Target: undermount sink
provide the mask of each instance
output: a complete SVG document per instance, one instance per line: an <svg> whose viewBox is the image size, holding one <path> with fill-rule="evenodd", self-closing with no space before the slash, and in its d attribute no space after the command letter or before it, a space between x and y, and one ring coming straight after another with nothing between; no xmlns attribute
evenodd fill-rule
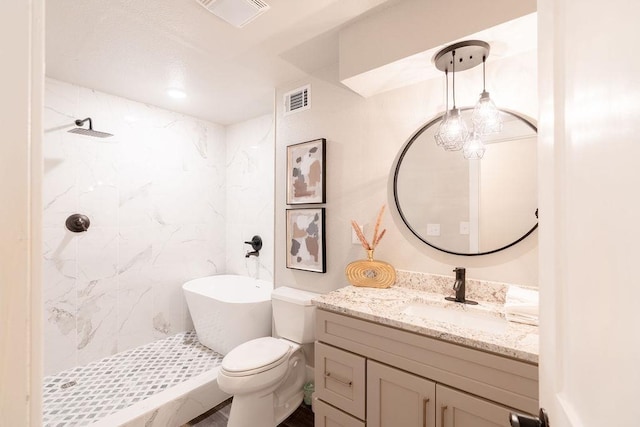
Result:
<svg viewBox="0 0 640 427"><path fill-rule="evenodd" d="M501 333L506 331L508 327L508 321L500 317L475 311L465 311L456 309L437 306L420 302L411 302L404 307L401 311L402 314L419 317L424 319L453 324L456 326L494 333Z"/></svg>

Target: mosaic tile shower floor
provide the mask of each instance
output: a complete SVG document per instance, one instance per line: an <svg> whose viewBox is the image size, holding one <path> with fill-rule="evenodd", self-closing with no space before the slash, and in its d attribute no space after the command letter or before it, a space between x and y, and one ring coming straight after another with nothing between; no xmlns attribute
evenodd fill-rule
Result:
<svg viewBox="0 0 640 427"><path fill-rule="evenodd" d="M45 378L43 389L43 425L47 427L60 427L85 426L182 382L216 367L221 363L223 356L201 345L195 332L191 331L175 335L101 360L82 367L77 367Z"/></svg>

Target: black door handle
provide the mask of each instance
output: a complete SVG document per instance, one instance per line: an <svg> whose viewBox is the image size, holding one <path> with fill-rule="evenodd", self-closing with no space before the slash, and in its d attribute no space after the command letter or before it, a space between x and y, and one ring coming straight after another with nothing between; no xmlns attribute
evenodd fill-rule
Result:
<svg viewBox="0 0 640 427"><path fill-rule="evenodd" d="M544 409L540 409L539 417L535 417L513 413L510 413L510 425L513 427L550 427L548 416Z"/></svg>

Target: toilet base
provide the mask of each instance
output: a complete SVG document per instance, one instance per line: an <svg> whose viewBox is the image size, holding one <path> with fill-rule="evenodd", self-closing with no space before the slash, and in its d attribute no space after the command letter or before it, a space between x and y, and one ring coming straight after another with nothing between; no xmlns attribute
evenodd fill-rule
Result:
<svg viewBox="0 0 640 427"><path fill-rule="evenodd" d="M254 395L234 396L227 426L230 427L275 427L282 422L298 408L302 402L303 398L303 391L292 396L287 402L280 406L274 408L274 394L270 393L264 396L259 397Z"/></svg>
<svg viewBox="0 0 640 427"><path fill-rule="evenodd" d="M285 404L280 406L275 409L275 417L276 425L281 423L288 417L299 407L303 400L304 392L300 391L291 397Z"/></svg>
<svg viewBox="0 0 640 427"><path fill-rule="evenodd" d="M273 393L268 393L267 395L259 397L254 395L234 396L227 426L230 427L246 427L253 426L276 427L277 425L274 414L274 397Z"/></svg>

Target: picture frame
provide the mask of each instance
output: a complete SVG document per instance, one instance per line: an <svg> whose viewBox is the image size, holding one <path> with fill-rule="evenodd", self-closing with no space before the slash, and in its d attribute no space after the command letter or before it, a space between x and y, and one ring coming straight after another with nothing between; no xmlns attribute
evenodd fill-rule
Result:
<svg viewBox="0 0 640 427"><path fill-rule="evenodd" d="M326 273L325 217L325 208L295 208L286 210L286 266L287 268L320 273Z"/></svg>
<svg viewBox="0 0 640 427"><path fill-rule="evenodd" d="M305 142L287 146L287 181L286 179L287 190L286 203L289 205L304 204L321 204L326 202L326 139L321 138Z"/></svg>

